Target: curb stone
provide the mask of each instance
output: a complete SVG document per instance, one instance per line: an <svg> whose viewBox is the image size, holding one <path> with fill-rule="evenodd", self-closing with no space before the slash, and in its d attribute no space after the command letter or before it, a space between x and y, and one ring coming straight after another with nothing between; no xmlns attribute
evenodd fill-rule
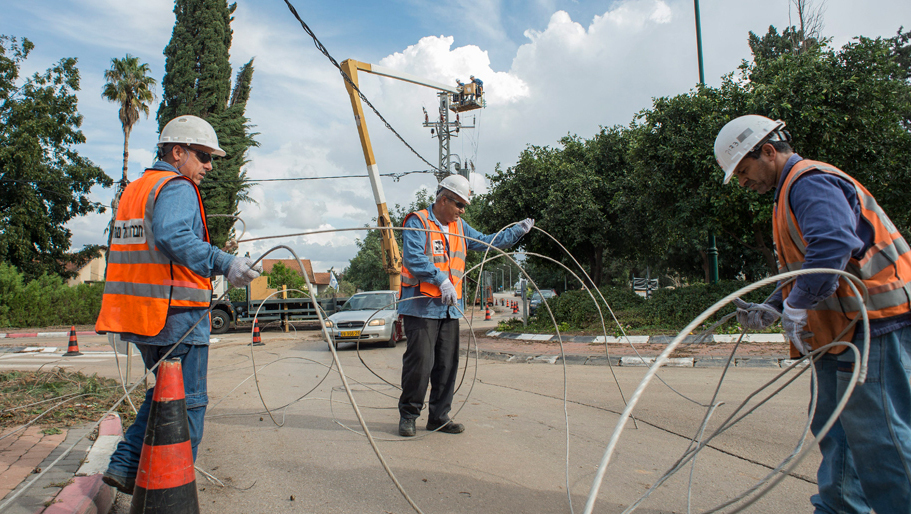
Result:
<svg viewBox="0 0 911 514"><path fill-rule="evenodd" d="M562 336L563 342L586 343L627 344L627 338L630 344L657 344L668 345L676 336L663 335L653 336L645 336L609 337L599 336ZM503 332L492 330L485 333L486 337L531 341L555 342L559 340L555 334L534 334ZM703 336L686 335L681 344L694 344L710 342L719 343L729 343L734 342L741 338L739 334L730 335L726 334L712 335L711 340ZM768 343L785 342L784 336L780 334L746 334L743 338L743 342L755 342Z"/></svg>
<svg viewBox="0 0 911 514"><path fill-rule="evenodd" d="M52 504L42 512L46 514L85 514L108 513L113 504L116 493L113 487L107 485L102 482L102 475L117 444L123 437L121 418L116 414L110 414L98 427L98 437L89 450L85 461L76 473L72 483L63 488L54 499Z"/></svg>
<svg viewBox="0 0 911 514"><path fill-rule="evenodd" d="M70 333L67 330L62 332L45 332L23 333L0 333L0 339L26 338L33 337L68 337ZM78 336L91 336L98 335L95 331L82 331L75 334Z"/></svg>

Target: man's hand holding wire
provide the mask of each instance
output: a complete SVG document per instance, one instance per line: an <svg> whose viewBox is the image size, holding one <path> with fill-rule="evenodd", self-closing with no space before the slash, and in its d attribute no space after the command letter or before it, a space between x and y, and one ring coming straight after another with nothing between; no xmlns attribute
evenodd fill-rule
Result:
<svg viewBox="0 0 911 514"><path fill-rule="evenodd" d="M534 224L534 219L530 218L526 218L526 219L518 223L518 226L524 231L523 235L528 233L530 231Z"/></svg>
<svg viewBox="0 0 911 514"><path fill-rule="evenodd" d="M788 339L802 355L807 355L811 350L809 343L803 339L813 336L812 332L804 330L807 323L807 310L794 308L790 306L786 299L783 305L782 320L782 326Z"/></svg>
<svg viewBox="0 0 911 514"><path fill-rule="evenodd" d="M780 316L779 311L770 305L765 303L759 304L746 302L736 297L733 302L737 308L736 317L741 326L749 330L764 330L771 326Z"/></svg>
<svg viewBox="0 0 911 514"><path fill-rule="evenodd" d="M252 259L245 257L235 257L229 268L227 278L230 284L235 287L244 287L258 277L259 277L263 270L262 266L258 264L254 266Z"/></svg>
<svg viewBox="0 0 911 514"><path fill-rule="evenodd" d="M447 279L440 285L441 295L441 300L443 304L449 306L453 306L457 305L457 295L455 287L449 279Z"/></svg>

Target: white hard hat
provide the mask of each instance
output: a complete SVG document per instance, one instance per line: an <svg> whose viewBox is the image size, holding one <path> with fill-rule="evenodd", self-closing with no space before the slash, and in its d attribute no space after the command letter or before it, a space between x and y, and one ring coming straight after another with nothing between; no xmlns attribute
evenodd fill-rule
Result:
<svg viewBox="0 0 911 514"><path fill-rule="evenodd" d="M776 133L786 125L782 120L774 121L766 117L758 115L745 115L728 122L717 135L714 145L714 152L716 160L724 172L724 185L729 182L735 169L744 157L758 147L774 137L777 141L786 139Z"/></svg>
<svg viewBox="0 0 911 514"><path fill-rule="evenodd" d="M223 157L227 154L219 147L216 132L210 124L201 118L190 115L185 115L175 118L167 123L160 133L159 146L170 143L179 144L193 144L204 147L213 155Z"/></svg>
<svg viewBox="0 0 911 514"><path fill-rule="evenodd" d="M470 204L471 191L468 179L461 175L456 174L452 174L443 179L440 183L439 187L442 189L447 189L453 192L466 202L466 204Z"/></svg>

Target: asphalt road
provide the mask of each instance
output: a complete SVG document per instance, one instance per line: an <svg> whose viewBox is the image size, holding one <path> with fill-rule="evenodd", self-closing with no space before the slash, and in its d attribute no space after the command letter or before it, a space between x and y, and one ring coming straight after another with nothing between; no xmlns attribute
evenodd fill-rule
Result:
<svg viewBox="0 0 911 514"><path fill-rule="evenodd" d="M596 366L563 366L469 361L467 376L456 398L457 419L468 427L462 435L424 432L425 416L418 421L418 439L402 439L397 434L397 389L382 379L397 385L403 348L365 348L359 353L343 345L339 355L355 399L385 461L417 506L426 513L511 512L571 512L566 492L567 459L573 510L582 512L597 467L624 406L608 368ZM254 351L258 372L262 401L252 379L225 395L251 374L250 346L228 343L213 352L209 373L211 404L198 465L226 483L225 489L198 477L202 511L226 513L262 512L405 513L413 510L394 486L360 428L337 373L326 368L332 357L325 343L275 335ZM705 409L680 396L708 403L721 370L665 369L660 375L681 394L656 381L647 389L637 409L638 428L628 422L601 488L595 512L620 512L637 499L679 458L698 429ZM706 510L750 488L791 452L805 423L808 379L801 378L762 409L714 440L697 458L690 498L694 511ZM807 512L818 458L814 453L797 471L750 510L757 512ZM749 394L774 376L776 370L739 369L730 371L719 399L725 402L710 419L710 432ZM686 467L646 500L639 512L686 512L689 472ZM645 368L617 368L616 375L628 399L645 372ZM263 401L271 410L279 428L263 407ZM568 452L565 409L569 420ZM568 402L562 401L566 383Z"/></svg>
<svg viewBox="0 0 911 514"><path fill-rule="evenodd" d="M567 472L573 512L582 512L599 463L624 406L609 367L561 365L469 361L467 376L456 397L457 420L467 425L466 433L458 435L425 432L426 415L419 420L417 438L404 439L397 436L397 389L382 379L397 385L404 345L397 348L368 347L356 352L351 345L341 345L339 357L359 407L381 453L405 491L424 513L571 512L567 491ZM269 330L263 334L264 346L251 349L247 332L222 335L210 352L209 375L210 406L197 465L225 483L223 488L197 474L201 511L224 514L258 512L405 513L414 511L393 484L361 430L337 372L329 369L333 356L316 331L285 334ZM650 496L636 512L686 512L688 497L696 513L717 505L750 488L792 451L805 424L810 380L803 376L754 414L717 437L698 457L689 489L690 467L681 470ZM678 393L656 380L647 388L635 412L639 424L627 423L598 495L595 512L621 512L636 500L680 457L697 431L706 409L692 402L708 403L720 376L721 369L663 369L659 375ZM794 473L751 508L751 512L809 512L818 455L815 451ZM730 370L718 399L724 402L711 417L707 433L715 429L742 400L781 370L739 368ZM51 363L117 377L112 353L70 358L35 355L17 358L32 366ZM614 368L619 382L628 399L647 368ZM104 338L81 338L82 349L102 349ZM262 400L251 376L255 359ZM138 360L133 361L133 377L138 375ZM262 405L267 404L280 428ZM6 358L3 367L16 365ZM32 340L38 346L49 342Z"/></svg>

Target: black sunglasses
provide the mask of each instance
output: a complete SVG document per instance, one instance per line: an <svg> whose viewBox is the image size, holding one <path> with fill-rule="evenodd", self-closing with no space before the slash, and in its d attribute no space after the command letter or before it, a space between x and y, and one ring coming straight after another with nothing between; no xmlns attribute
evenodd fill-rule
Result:
<svg viewBox="0 0 911 514"><path fill-rule="evenodd" d="M213 156L209 153L198 150L188 146L186 146L187 149L193 151L200 163L205 164L211 162Z"/></svg>
<svg viewBox="0 0 911 514"><path fill-rule="evenodd" d="M461 202L446 194L446 198L450 201L459 209L465 209L465 208L467 204Z"/></svg>

